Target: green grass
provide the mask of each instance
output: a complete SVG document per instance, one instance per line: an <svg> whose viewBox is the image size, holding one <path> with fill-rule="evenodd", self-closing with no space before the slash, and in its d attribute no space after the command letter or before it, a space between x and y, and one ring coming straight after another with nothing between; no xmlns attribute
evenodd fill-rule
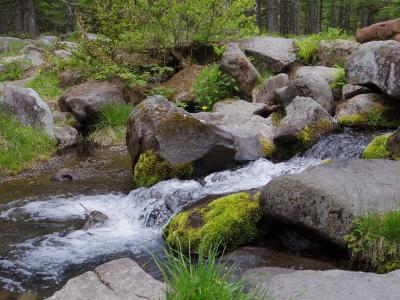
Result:
<svg viewBox="0 0 400 300"><path fill-rule="evenodd" d="M108 146L122 143L125 139L125 135L127 124L128 119L131 112L133 108L133 106L129 104L122 104L112 103L104 106L101 110L99 114L98 121L93 132L89 136L89 140L96 144L103 146Z"/></svg>
<svg viewBox="0 0 400 300"><path fill-rule="evenodd" d="M28 63L24 61L15 61L8 63L4 64L4 68L3 71L0 71L0 82L17 80L21 79L24 73L24 66Z"/></svg>
<svg viewBox="0 0 400 300"><path fill-rule="evenodd" d="M196 258L186 256L180 251L166 250L166 259L164 262L156 261L164 277L167 287L167 292L166 299L170 300L259 300L268 299L264 292L258 291L247 293L244 280L234 281L232 279L235 272L235 267L228 267L218 259L218 246L207 248L202 247L201 250Z"/></svg>
<svg viewBox="0 0 400 300"><path fill-rule="evenodd" d="M25 42L19 41L13 41L8 44L6 52L0 53L0 58L10 56L14 56L19 55L22 49L26 44Z"/></svg>
<svg viewBox="0 0 400 300"><path fill-rule="evenodd" d="M367 147L364 151L363 154L363 158L366 159L388 159L390 155L390 154L388 150L388 143L390 135L383 135L375 138Z"/></svg>
<svg viewBox="0 0 400 300"><path fill-rule="evenodd" d="M49 135L38 129L29 126L25 126L4 112L0 112L0 174L7 175L12 175L32 166L35 162L48 159L51 156L55 149L55 142Z"/></svg>
<svg viewBox="0 0 400 300"><path fill-rule="evenodd" d="M43 69L32 79L25 86L33 89L38 92L41 97L46 98L54 98L58 97L62 95L63 91L60 85L58 77L57 72L53 71L47 71Z"/></svg>
<svg viewBox="0 0 400 300"><path fill-rule="evenodd" d="M374 271L383 272L391 271L400 267L400 211L396 210L381 214L369 214L359 218L354 221L354 227L351 232L346 238L348 245L352 252L352 255L354 260L365 264L370 269Z"/></svg>

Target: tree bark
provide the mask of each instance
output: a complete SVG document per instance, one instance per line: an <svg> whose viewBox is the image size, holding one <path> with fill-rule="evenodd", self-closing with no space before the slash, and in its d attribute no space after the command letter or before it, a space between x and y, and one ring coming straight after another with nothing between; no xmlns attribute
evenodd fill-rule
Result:
<svg viewBox="0 0 400 300"><path fill-rule="evenodd" d="M310 0L309 9L309 28L310 32L308 33L319 33L321 30L321 26L320 28L321 23L320 18L320 1L318 0Z"/></svg>
<svg viewBox="0 0 400 300"><path fill-rule="evenodd" d="M278 11L279 5L279 0L267 0L267 6L266 4L267 14L267 23L268 31L272 33L277 32L278 30L278 15L279 9Z"/></svg>
<svg viewBox="0 0 400 300"><path fill-rule="evenodd" d="M22 1L20 0L15 0L15 29L16 33L22 33L23 31L23 12Z"/></svg>
<svg viewBox="0 0 400 300"><path fill-rule="evenodd" d="M33 37L37 36L38 31L37 30L36 18L36 14L34 2L33 0L27 0L27 31L29 35Z"/></svg>

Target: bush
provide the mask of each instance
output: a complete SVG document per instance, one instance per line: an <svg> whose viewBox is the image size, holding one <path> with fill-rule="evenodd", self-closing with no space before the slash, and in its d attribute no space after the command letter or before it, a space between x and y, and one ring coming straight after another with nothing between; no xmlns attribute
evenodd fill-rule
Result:
<svg viewBox="0 0 400 300"><path fill-rule="evenodd" d="M5 112L0 112L0 173L6 175L15 174L23 170L32 166L36 161L48 159L52 154L55 149L55 142L49 135L38 129L29 126L25 126Z"/></svg>
<svg viewBox="0 0 400 300"><path fill-rule="evenodd" d="M120 104L112 103L104 106L101 110L98 117L98 121L93 132L89 136L89 140L96 144L103 146L108 146L122 143L125 139L127 123L130 114L133 108L133 106L129 104Z"/></svg>
<svg viewBox="0 0 400 300"><path fill-rule="evenodd" d="M135 166L134 171L134 182L136 186L141 187L150 187L161 181L168 180L173 178L184 179L188 179L192 176L193 170L192 166L189 164L180 164L174 166L164 160L160 157L152 150L148 150L140 155L139 159Z"/></svg>
<svg viewBox="0 0 400 300"><path fill-rule="evenodd" d="M41 97L46 98L54 98L62 95L62 90L59 83L58 74L54 71L47 71L42 69L32 80L28 82L26 86L33 89L38 92Z"/></svg>
<svg viewBox="0 0 400 300"><path fill-rule="evenodd" d="M201 300L205 299L226 300L257 300L268 299L261 291L247 292L245 281L233 281L235 273L235 267L228 267L218 259L218 247L212 246L209 248L201 247L197 258L195 259L190 256L186 257L181 251L166 250L166 261L162 262L156 261L164 277L167 288L166 300Z"/></svg>
<svg viewBox="0 0 400 300"><path fill-rule="evenodd" d="M246 193L240 193L227 196L216 200L210 203L205 207L195 209L177 214L163 230L163 235L169 246L175 249L179 249L186 253L200 251L200 245L204 246L206 249L214 245L218 244L227 249L231 250L250 242L254 241L258 236L258 230L257 225L261 218L261 213L259 207L259 202L258 195L255 199Z"/></svg>
<svg viewBox="0 0 400 300"><path fill-rule="evenodd" d="M212 110L213 105L218 101L232 96L235 91L238 91L235 80L230 76L226 74L223 74L218 65L214 64L204 69L198 76L193 84L193 89L196 100L196 105L198 110L207 111Z"/></svg>
<svg viewBox="0 0 400 300"><path fill-rule="evenodd" d="M26 61L17 61L19 60L4 64L4 68L0 73L0 82L4 81L8 81L17 80L21 79L24 73L24 67L28 64L30 64Z"/></svg>
<svg viewBox="0 0 400 300"><path fill-rule="evenodd" d="M354 227L351 232L346 238L348 245L352 252L353 259L358 262L365 264L370 270L381 272L388 272L400 266L400 211L393 211L383 214L369 214L363 217L357 218L354 222Z"/></svg>
<svg viewBox="0 0 400 300"><path fill-rule="evenodd" d="M385 159L389 158L390 154L387 148L388 146L388 142L390 135L383 135L375 138L367 147L364 151L363 154L363 158L366 159Z"/></svg>

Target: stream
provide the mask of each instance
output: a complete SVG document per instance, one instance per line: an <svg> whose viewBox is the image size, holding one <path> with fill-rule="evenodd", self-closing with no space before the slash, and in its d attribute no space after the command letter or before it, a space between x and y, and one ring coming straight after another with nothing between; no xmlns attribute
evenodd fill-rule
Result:
<svg viewBox="0 0 400 300"><path fill-rule="evenodd" d="M184 208L193 205L204 198L237 192L260 189L273 178L287 173L297 173L310 166L319 164L324 159L351 159L358 158L365 147L377 133L367 134L345 131L344 133L327 136L303 155L285 162L273 163L265 159L261 159L236 169L215 173L198 180L172 180L161 182L150 188L140 188L127 193L126 183L120 183L109 169L114 169L118 175L121 169L129 170L129 158L115 155L116 163L111 155L104 154L109 164L104 162L100 164L101 168L110 168L96 179L89 179L71 183L55 183L49 181L50 173L14 183L3 183L0 187L0 300L4 291L8 297L30 291L34 292L36 296L28 299L40 299L50 295L68 279L109 260L121 257L132 257L155 277L159 277L156 266L151 263L152 255L162 256L164 244L161 235L161 229L172 216ZM83 216L87 210L96 210L105 213L109 218L104 226L85 231L80 228ZM92 160L105 160L103 156L93 156Z"/></svg>

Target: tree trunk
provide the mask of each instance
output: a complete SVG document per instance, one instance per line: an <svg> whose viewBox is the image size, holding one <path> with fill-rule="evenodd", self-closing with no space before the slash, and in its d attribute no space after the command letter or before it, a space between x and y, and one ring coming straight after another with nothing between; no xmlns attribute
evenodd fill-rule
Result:
<svg viewBox="0 0 400 300"><path fill-rule="evenodd" d="M320 4L319 0L310 0L309 9L309 28L310 32L308 33L318 33L321 31L320 24L321 24L320 19Z"/></svg>
<svg viewBox="0 0 400 300"><path fill-rule="evenodd" d="M20 0L15 0L15 29L16 33L22 33L23 31L23 12L22 1Z"/></svg>
<svg viewBox="0 0 400 300"><path fill-rule="evenodd" d="M35 37L37 34L36 14L34 2L33 0L27 0L27 31L30 36Z"/></svg>
<svg viewBox="0 0 400 300"><path fill-rule="evenodd" d="M333 28L338 27L336 20L337 20L336 15L337 17L336 0L331 0L330 13L330 17L329 26Z"/></svg>
<svg viewBox="0 0 400 300"><path fill-rule="evenodd" d="M267 21L268 31L272 33L277 32L278 28L277 23L278 25L278 14L279 0L267 0Z"/></svg>

